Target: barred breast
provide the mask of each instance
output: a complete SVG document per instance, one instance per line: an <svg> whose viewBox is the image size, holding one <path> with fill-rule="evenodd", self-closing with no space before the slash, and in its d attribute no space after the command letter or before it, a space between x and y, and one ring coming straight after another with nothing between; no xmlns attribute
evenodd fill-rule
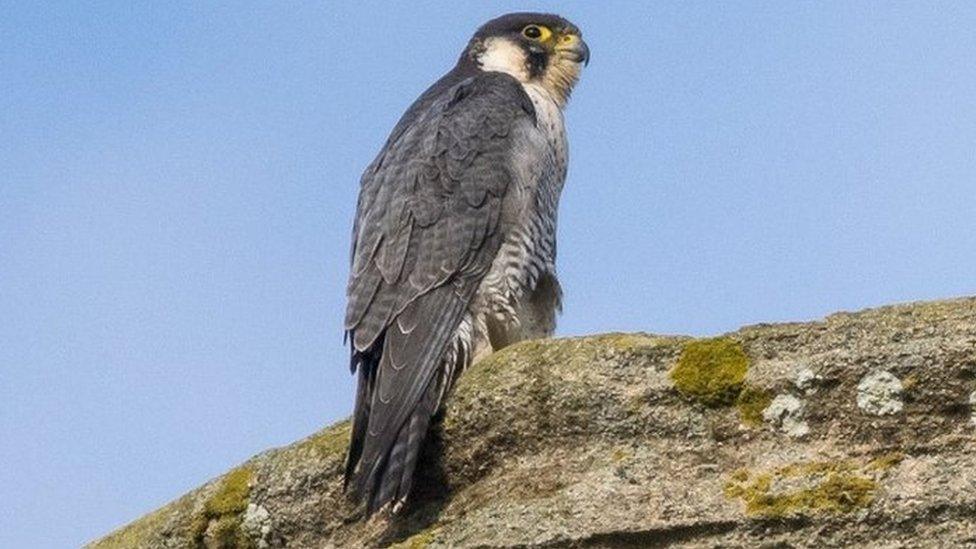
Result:
<svg viewBox="0 0 976 549"><path fill-rule="evenodd" d="M472 308L475 359L487 353L522 340L550 336L555 328L555 317L560 307L561 293L555 270L557 207L566 174L568 152L563 115L558 105L541 87L530 84L523 86L536 107L536 126L527 129L516 143L513 168L515 187L509 207L510 214L503 221L506 236L498 254L480 287Z"/></svg>

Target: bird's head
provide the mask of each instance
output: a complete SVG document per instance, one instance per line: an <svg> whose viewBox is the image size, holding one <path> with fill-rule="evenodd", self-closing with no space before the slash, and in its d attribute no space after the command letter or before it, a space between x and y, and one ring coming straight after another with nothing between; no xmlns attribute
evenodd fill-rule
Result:
<svg viewBox="0 0 976 549"><path fill-rule="evenodd" d="M462 57L462 61L471 61L481 70L504 72L514 77L524 84L539 84L561 105L565 104L580 74L581 69L589 61L589 48L582 38L581 31L569 21L556 15L536 13L512 13L491 20L478 29L469 43Z"/></svg>

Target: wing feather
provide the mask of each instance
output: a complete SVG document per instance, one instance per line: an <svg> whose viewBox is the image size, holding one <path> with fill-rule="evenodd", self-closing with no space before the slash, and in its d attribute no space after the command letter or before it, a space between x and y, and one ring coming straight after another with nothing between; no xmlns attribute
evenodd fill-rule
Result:
<svg viewBox="0 0 976 549"><path fill-rule="evenodd" d="M443 355L501 244L500 214L512 178L510 133L515 124L535 124L531 100L513 78L499 73L483 73L456 84L428 102L425 109L410 109L412 120L400 123L387 145L363 176L353 236L353 249L345 326L352 343L352 364L358 367L360 378L354 422L354 448L350 451L346 477L356 492L365 496L370 510L386 503L390 496L405 497L419 445L417 430L428 425L431 406L426 398L439 392L432 389ZM379 486L394 481L398 486Z"/></svg>

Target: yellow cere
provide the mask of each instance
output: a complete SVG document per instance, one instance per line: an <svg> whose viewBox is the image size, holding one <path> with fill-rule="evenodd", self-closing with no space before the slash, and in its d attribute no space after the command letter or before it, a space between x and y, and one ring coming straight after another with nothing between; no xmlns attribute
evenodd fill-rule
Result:
<svg viewBox="0 0 976 549"><path fill-rule="evenodd" d="M569 49L575 47L580 40L579 36L575 34L563 34L559 36L558 44L555 46L560 49Z"/></svg>

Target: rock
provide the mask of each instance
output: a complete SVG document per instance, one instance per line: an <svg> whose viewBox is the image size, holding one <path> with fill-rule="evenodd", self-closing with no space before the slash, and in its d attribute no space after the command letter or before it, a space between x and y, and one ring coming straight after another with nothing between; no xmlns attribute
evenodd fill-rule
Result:
<svg viewBox="0 0 976 549"><path fill-rule="evenodd" d="M794 395L788 394L783 394L776 397L763 412L763 418L786 434L792 437L804 437L809 431L809 425L803 420L804 412L804 403Z"/></svg>
<svg viewBox="0 0 976 549"><path fill-rule="evenodd" d="M794 381L794 383L797 388L805 393L810 394L816 392L818 383L822 382L822 378L812 370L806 367L802 367L797 372Z"/></svg>
<svg viewBox="0 0 976 549"><path fill-rule="evenodd" d="M860 408L866 412L878 415L886 415L895 414L901 411L903 407L901 396L903 388L901 381L888 371L882 370L867 374L858 385L857 403Z"/></svg>
<svg viewBox="0 0 976 549"><path fill-rule="evenodd" d="M170 504L93 543L92 548L137 547L497 547L790 546L960 546L976 544L976 450L972 412L976 383L976 297L837 314L819 322L752 326L713 340L626 334L525 342L490 356L464 374L425 450L415 496L403 516L362 521L343 498L341 474L350 425L344 421L290 446L265 452Z"/></svg>

